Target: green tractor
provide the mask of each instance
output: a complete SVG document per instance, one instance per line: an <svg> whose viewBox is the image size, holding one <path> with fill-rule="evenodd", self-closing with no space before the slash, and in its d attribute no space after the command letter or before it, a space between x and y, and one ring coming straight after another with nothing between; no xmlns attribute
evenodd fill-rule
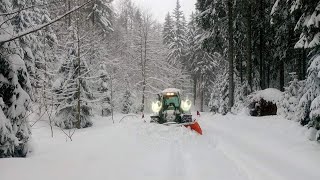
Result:
<svg viewBox="0 0 320 180"><path fill-rule="evenodd" d="M153 110L155 114L151 116L151 122L153 122L161 124L182 124L186 123L189 124L193 122L192 120L192 116L190 112L191 104L191 102L187 100L186 101L182 101L180 95L180 90L172 88L162 91L162 93L158 94L158 98L157 102L152 104L152 110Z"/></svg>
<svg viewBox="0 0 320 180"><path fill-rule="evenodd" d="M151 121L149 122L156 123L167 125L177 124L178 125L183 125L192 129L196 131L200 134L203 134L199 125L196 121L192 119L192 116L190 112L191 105L191 101L189 100L184 100L186 101L181 100L180 89L170 88L166 89L159 94L156 102L152 104L152 109L154 113L151 117Z"/></svg>

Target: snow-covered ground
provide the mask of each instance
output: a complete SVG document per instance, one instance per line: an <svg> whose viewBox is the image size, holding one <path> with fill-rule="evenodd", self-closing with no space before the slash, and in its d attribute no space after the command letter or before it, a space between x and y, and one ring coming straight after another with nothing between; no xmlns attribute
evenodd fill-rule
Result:
<svg viewBox="0 0 320 180"><path fill-rule="evenodd" d="M214 179L221 180L316 180L320 179L320 145L301 136L306 130L294 122L285 120L277 116L257 118L238 115L229 115L225 116L204 114L198 119L205 135L201 136L183 127L171 127L146 123L139 118L132 117L124 118L120 124L121 115L116 115L116 123L112 124L110 118L94 117L94 127L76 131L71 143L59 129L55 128L54 133L55 137L51 138L50 128L45 124L40 122L33 127L34 152L26 159L0 159L0 180L55 180L59 179L72 180L85 180L128 179L132 180L151 179L161 180L165 179L180 180Z"/></svg>

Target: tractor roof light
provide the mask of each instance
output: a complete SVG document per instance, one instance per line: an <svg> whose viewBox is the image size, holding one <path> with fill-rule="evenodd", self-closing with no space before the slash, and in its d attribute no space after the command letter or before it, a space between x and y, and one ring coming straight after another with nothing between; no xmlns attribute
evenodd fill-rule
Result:
<svg viewBox="0 0 320 180"><path fill-rule="evenodd" d="M166 93L167 96L172 96L176 94L172 92L171 92Z"/></svg>

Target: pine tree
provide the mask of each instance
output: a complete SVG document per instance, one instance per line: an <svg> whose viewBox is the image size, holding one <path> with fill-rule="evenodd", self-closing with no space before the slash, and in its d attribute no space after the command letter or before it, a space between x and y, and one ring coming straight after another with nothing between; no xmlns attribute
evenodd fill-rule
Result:
<svg viewBox="0 0 320 180"><path fill-rule="evenodd" d="M111 113L111 97L110 83L110 78L108 74L107 69L105 64L101 64L103 65L100 65L99 76L99 85L98 90L101 95L100 95L99 99L100 99L99 103L101 103L102 110L101 111L102 116L109 116Z"/></svg>
<svg viewBox="0 0 320 180"><path fill-rule="evenodd" d="M70 33L67 56L64 63L60 66L59 73L61 75L54 84L53 90L55 91L57 102L58 107L57 112L57 117L56 125L62 128L70 129L73 128L83 128L93 126L90 118L91 114L91 107L89 101L93 99L91 91L86 80L88 69L87 63L81 56L80 32L78 26L80 24L76 24L77 27L75 28L71 26L69 29Z"/></svg>
<svg viewBox="0 0 320 180"><path fill-rule="evenodd" d="M122 103L122 108L121 112L124 114L127 114L131 112L132 111L132 107L133 103L131 97L131 92L127 89L124 94L123 96Z"/></svg>
<svg viewBox="0 0 320 180"><path fill-rule="evenodd" d="M107 0L109 1L103 0L96 0L92 2L92 6L89 11L92 11L89 13L89 17L91 17L92 22L95 26L96 23L105 33L108 32L112 31L112 26L113 12L111 6L111 2L113 1Z"/></svg>
<svg viewBox="0 0 320 180"><path fill-rule="evenodd" d="M57 40L55 34L50 27L43 29L31 34L29 34L20 38L19 39L24 54L23 58L26 63L28 72L30 76L30 80L35 92L38 92L34 89L39 89L45 81L44 76L45 65L45 61L52 61L53 57L50 50ZM50 21L50 15L47 10L46 6L39 7L36 5L47 4L47 0L41 1L41 3L36 0L20 0L18 1L12 1L13 9L23 9L16 14L13 18L13 22L15 25L15 33L19 33L37 25L41 25ZM34 8L29 8L25 9L23 8L31 5L34 5Z"/></svg>
<svg viewBox="0 0 320 180"><path fill-rule="evenodd" d="M282 114L286 119L298 121L296 114L298 107L299 102L299 98L301 97L300 93L300 89L302 88L304 84L303 81L298 81L297 76L295 73L291 73L292 81L289 82L289 86L285 88L284 96L283 97L282 101L280 101L280 112L278 109L278 114Z"/></svg>
<svg viewBox="0 0 320 180"><path fill-rule="evenodd" d="M28 144L31 133L28 121L27 114L31 106L31 85L25 60L23 59L24 53L23 45L21 45L19 40L8 42L0 45L0 157L25 157L28 151ZM0 15L0 22L4 22L1 26L0 35L7 35L7 33L14 34L19 27L15 19L9 20ZM15 11L12 2L8 1L0 1L0 13L7 13Z"/></svg>
<svg viewBox="0 0 320 180"><path fill-rule="evenodd" d="M168 57L169 62L170 62L173 64L180 65L178 64L184 63L185 48L186 42L186 25L184 17L179 0L177 0L176 6L173 13L174 21L174 41L169 44L169 47L170 51Z"/></svg>
<svg viewBox="0 0 320 180"><path fill-rule="evenodd" d="M201 36L199 35L197 36L196 37L195 50L193 58L193 62L192 66L194 67L193 72L199 78L198 81L200 84L200 101L201 99L200 106L200 110L203 111L205 102L203 100L208 98L204 96L207 94L208 87L210 87L212 82L212 78L216 77L215 76L217 66L218 62L221 58L220 54L216 53L215 54L211 54L206 51L203 50L202 45Z"/></svg>
<svg viewBox="0 0 320 180"><path fill-rule="evenodd" d="M308 69L308 74L307 76L305 93L300 100L299 104L300 108L305 109L303 116L301 120L302 124L304 124L308 122L308 126L314 128L318 131L318 135L317 140L320 140L320 114L318 113L320 108L320 82L319 78L320 66L319 68L320 60L320 49L319 51L320 43L320 32L319 27L320 19L317 17L320 11L320 4L315 1L311 1L301 2L296 0L290 5L292 5L290 10L293 15L301 15L295 29L301 31L300 39L295 46L297 48L307 48L311 50L310 57L310 65ZM299 13L302 12L302 15Z"/></svg>
<svg viewBox="0 0 320 180"><path fill-rule="evenodd" d="M318 114L320 107L318 106L320 94L320 80L318 76L318 75L320 71L320 55L318 54L314 56L310 60L311 63L308 70L308 76L306 82L305 92L301 99L300 98L299 106L303 111L300 115L300 120L302 124L309 124L310 127L314 127L318 129L320 129L320 122L319 120L320 114Z"/></svg>
<svg viewBox="0 0 320 180"><path fill-rule="evenodd" d="M227 18L226 3L225 1L215 0L197 0L196 8L199 12L197 18L198 25L202 28L205 32L203 36L203 45L204 49L210 52L217 52L221 54L221 55L225 55L225 50L228 45L226 40L227 38L227 22L225 19Z"/></svg>
<svg viewBox="0 0 320 180"><path fill-rule="evenodd" d="M167 45L171 44L174 40L174 27L173 20L169 12L168 13L166 16L165 21L163 27L163 42L166 46Z"/></svg>
<svg viewBox="0 0 320 180"><path fill-rule="evenodd" d="M221 72L217 77L218 81L214 82L216 83L212 85L212 90L210 100L208 104L209 107L211 112L223 114L223 115L227 114L228 110L228 105L229 97L228 92L229 94L228 87L228 78L224 78L227 77L228 77L228 75L225 67L222 74Z"/></svg>

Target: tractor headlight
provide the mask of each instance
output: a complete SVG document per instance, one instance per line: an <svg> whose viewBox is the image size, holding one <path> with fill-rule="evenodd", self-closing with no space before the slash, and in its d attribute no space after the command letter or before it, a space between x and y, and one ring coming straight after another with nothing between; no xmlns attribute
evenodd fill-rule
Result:
<svg viewBox="0 0 320 180"><path fill-rule="evenodd" d="M158 102L152 102L152 110L154 113L158 113L161 109L162 105L160 101L156 101Z"/></svg>
<svg viewBox="0 0 320 180"><path fill-rule="evenodd" d="M186 112L190 110L191 108L191 101L189 100L185 100L187 101L182 101L181 104L181 109Z"/></svg>

